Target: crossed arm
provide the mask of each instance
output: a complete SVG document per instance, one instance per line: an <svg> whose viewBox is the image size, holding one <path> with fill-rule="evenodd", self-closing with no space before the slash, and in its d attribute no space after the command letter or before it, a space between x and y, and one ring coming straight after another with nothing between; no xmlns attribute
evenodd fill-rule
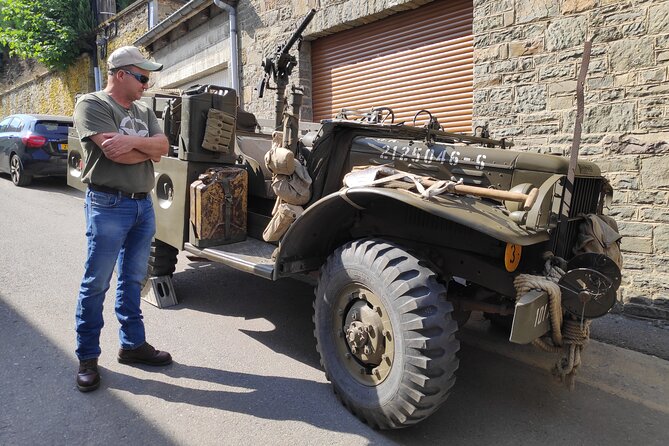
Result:
<svg viewBox="0 0 669 446"><path fill-rule="evenodd" d="M145 137L133 136L110 132L111 133L101 133L91 136L90 139L100 147L106 157L111 160L123 164L136 164L148 160L159 162L162 155L167 155L169 144L167 137L163 134L157 134L150 137Z"/></svg>

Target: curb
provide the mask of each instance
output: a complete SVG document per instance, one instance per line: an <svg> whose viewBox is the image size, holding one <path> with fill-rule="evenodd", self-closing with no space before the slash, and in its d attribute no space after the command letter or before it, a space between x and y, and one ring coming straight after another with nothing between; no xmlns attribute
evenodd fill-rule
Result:
<svg viewBox="0 0 669 446"><path fill-rule="evenodd" d="M591 339L582 353L582 363L575 377L575 382L593 387L608 393L642 405L653 410L669 414L669 362L659 358L596 341ZM544 352L530 345L520 345L512 343L500 332L490 329L488 322L481 320L474 320L474 316L459 332L458 338L466 345L509 358L534 367L550 371L558 359L557 355Z"/></svg>

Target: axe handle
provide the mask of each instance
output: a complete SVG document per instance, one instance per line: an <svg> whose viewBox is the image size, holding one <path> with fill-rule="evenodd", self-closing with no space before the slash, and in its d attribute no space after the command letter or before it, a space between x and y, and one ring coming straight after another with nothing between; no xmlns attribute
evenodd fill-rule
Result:
<svg viewBox="0 0 669 446"><path fill-rule="evenodd" d="M520 202L525 204L523 206L524 210L529 210L534 204L538 195L539 189L534 187L528 194L503 190L499 190L482 187L458 184L454 187L456 193L461 194L467 194L476 196L508 201ZM427 187L432 185L437 181L432 179L426 179L421 182Z"/></svg>

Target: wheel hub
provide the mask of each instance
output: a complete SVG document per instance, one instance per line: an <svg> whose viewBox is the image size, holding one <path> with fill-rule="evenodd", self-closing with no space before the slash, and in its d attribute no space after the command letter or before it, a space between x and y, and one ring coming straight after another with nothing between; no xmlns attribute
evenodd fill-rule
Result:
<svg viewBox="0 0 669 446"><path fill-rule="evenodd" d="M344 362L347 369L355 379L366 385L379 385L390 373L394 357L394 341L392 337L392 326L380 299L368 290L359 286L349 287L339 295L337 310L338 322L334 325L338 333L338 349L344 358Z"/></svg>

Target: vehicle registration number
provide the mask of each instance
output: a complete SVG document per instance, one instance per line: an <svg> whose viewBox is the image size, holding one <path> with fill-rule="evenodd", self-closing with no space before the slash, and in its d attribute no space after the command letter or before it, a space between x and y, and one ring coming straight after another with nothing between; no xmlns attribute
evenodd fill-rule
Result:
<svg viewBox="0 0 669 446"><path fill-rule="evenodd" d="M64 144L59 144L59 150L64 151L68 151L68 144L66 143Z"/></svg>

